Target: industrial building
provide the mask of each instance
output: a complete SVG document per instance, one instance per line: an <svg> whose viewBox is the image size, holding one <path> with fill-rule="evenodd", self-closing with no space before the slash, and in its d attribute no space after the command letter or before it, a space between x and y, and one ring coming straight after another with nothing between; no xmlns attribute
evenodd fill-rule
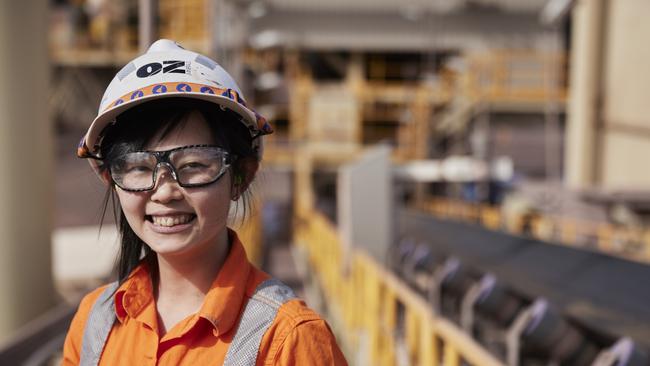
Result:
<svg viewBox="0 0 650 366"><path fill-rule="evenodd" d="M240 225L251 260L298 291L308 304L326 317L351 365L649 365L650 353L650 170L642 169L642 157L650 153L650 108L645 101L650 83L648 42L650 3L641 0L417 0L402 2L382 0L194 0L172 1L32 0L0 6L0 115L4 153L2 171L10 172L0 185L3 245L0 293L0 364L48 364L56 362L69 321L82 294L111 279L116 233L109 213L98 232L105 189L73 152L79 137L93 118L103 90L117 70L157 38L172 38L188 49L209 54L240 81L248 101L274 125L275 133L267 137L259 195L251 220ZM11 30L23 24L33 25L18 38L9 37ZM15 162L17 158L42 166L36 173ZM13 64L36 72L16 74ZM38 147L23 154L26 139ZM17 258L32 257L29 269Z"/></svg>

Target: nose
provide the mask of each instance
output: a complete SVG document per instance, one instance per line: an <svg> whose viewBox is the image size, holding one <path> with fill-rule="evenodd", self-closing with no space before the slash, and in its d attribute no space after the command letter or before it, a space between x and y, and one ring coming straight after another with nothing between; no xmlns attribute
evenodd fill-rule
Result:
<svg viewBox="0 0 650 366"><path fill-rule="evenodd" d="M170 169L170 168L164 165L160 165L156 173L155 184L150 199L153 201L164 203L182 199L182 193L180 187L174 178Z"/></svg>

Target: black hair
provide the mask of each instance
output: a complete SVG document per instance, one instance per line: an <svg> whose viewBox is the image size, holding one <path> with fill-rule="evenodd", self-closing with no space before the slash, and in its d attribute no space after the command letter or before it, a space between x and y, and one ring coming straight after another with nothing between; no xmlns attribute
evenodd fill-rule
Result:
<svg viewBox="0 0 650 366"><path fill-rule="evenodd" d="M237 157L232 166L233 176L245 177L245 161L258 158L252 147L252 137L245 125L240 121L241 117L230 109L224 109L213 103L195 99L174 97L160 99L138 105L119 115L114 124L107 127L101 144L100 153L103 158L102 170L107 170L115 158L132 151L142 150L158 133L161 140L175 129L182 128L189 115L198 111L205 120L217 145ZM120 248L116 263L116 270L119 283L124 281L141 260L153 268L158 264L155 252L137 236L128 223L116 197L114 183L108 187L103 203L102 222L110 201L114 208L114 214L120 234ZM244 216L250 209L250 198L245 191L242 197Z"/></svg>

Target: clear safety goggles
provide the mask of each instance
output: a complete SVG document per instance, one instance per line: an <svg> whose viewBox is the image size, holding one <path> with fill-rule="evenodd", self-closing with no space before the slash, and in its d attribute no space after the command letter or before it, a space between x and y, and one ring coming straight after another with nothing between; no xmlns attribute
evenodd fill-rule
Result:
<svg viewBox="0 0 650 366"><path fill-rule="evenodd" d="M112 180L120 188L127 191L146 191L154 188L158 171L162 165L167 168L176 182L182 187L197 187L214 183L222 177L230 166L234 157L220 147L209 145L190 145L163 151L139 151L127 153L111 162L109 169Z"/></svg>

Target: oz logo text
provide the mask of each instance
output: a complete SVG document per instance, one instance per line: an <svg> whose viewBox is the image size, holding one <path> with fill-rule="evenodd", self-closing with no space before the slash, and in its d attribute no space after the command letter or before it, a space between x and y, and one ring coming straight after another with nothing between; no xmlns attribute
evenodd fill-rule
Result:
<svg viewBox="0 0 650 366"><path fill-rule="evenodd" d="M143 78L158 74L159 72L166 73L186 73L186 61L168 60L161 63L155 62L144 65L139 68L136 73L138 77Z"/></svg>

